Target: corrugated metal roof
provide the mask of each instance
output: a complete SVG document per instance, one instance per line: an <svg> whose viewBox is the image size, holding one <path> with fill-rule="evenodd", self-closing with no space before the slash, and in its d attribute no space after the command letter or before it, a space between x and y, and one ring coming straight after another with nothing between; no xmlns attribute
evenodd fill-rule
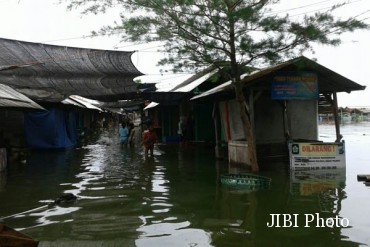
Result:
<svg viewBox="0 0 370 247"><path fill-rule="evenodd" d="M61 102L64 104L70 104L78 106L83 108L92 109L100 111L104 111L102 109L93 104L94 103L93 101L82 97L77 95L71 95L66 99ZM97 101L96 103L98 103Z"/></svg>
<svg viewBox="0 0 370 247"><path fill-rule="evenodd" d="M59 46L5 39L0 38L0 83L8 85L22 92L33 99L42 101L59 102L71 95L80 95L87 98L108 101L113 101L121 99L126 95L137 91L137 85L132 81L136 77L142 75L133 64L131 60L131 56L134 52L91 49Z"/></svg>
<svg viewBox="0 0 370 247"><path fill-rule="evenodd" d="M194 100L200 98L206 97L226 90L231 90L233 88L231 80L226 82L218 86L200 94L193 97L189 100Z"/></svg>
<svg viewBox="0 0 370 247"><path fill-rule="evenodd" d="M195 99L204 97L215 94L228 90L232 90L233 88L232 81L230 80L211 89L207 91L193 97L189 100L195 100ZM243 74L241 77L241 80L249 76L247 74ZM255 73L254 71L253 73Z"/></svg>
<svg viewBox="0 0 370 247"><path fill-rule="evenodd" d="M187 97L193 94L192 91L197 87L206 81L218 71L218 69L212 66L198 73L193 75L189 78L180 83L174 87L170 88L159 89L154 92L144 92L139 94L144 98L153 102L163 103L164 102L175 102L182 99L182 98ZM153 108L151 106L146 109Z"/></svg>
<svg viewBox="0 0 370 247"><path fill-rule="evenodd" d="M269 86L273 78L277 72L282 71L298 71L313 72L317 74L319 79L319 93L345 92L349 93L352 91L363 90L367 87L358 84L347 78L315 62L303 56L290 60L281 64L257 71L253 73L241 80L243 87L247 87L261 85L265 84L265 85ZM198 95L191 98L193 100L217 94L222 92L231 91L233 88L230 81L229 81L203 93Z"/></svg>
<svg viewBox="0 0 370 247"><path fill-rule="evenodd" d="M16 91L10 87L6 85L2 84L0 84L0 107L13 108L22 109L27 108L34 109L45 110L44 108L24 95Z"/></svg>
<svg viewBox="0 0 370 247"><path fill-rule="evenodd" d="M215 66L211 66L200 72L193 75L184 81L180 83L173 88L172 89L162 90L162 92L189 92L195 88L205 81L216 72L217 72L217 68L213 67ZM194 86L189 86L189 85L193 85Z"/></svg>
<svg viewBox="0 0 370 247"><path fill-rule="evenodd" d="M216 73L217 73L218 69L214 69L209 72L197 78L198 77L192 77L182 83L178 86L171 90L169 91L174 92L190 92L200 85L206 81L212 76Z"/></svg>

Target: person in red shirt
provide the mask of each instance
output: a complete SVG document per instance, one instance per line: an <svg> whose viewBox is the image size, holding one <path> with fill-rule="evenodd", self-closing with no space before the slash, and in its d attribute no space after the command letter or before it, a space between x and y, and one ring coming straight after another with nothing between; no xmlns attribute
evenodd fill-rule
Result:
<svg viewBox="0 0 370 247"><path fill-rule="evenodd" d="M157 142L158 138L156 133L152 125L149 125L148 130L145 130L142 135L142 140L145 150L145 155L148 155L149 150L150 151L150 155L154 156L153 155L154 143Z"/></svg>

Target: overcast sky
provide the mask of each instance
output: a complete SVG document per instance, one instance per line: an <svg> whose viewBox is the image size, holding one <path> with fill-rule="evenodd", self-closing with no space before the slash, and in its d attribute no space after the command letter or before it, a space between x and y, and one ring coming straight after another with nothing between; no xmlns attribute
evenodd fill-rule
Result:
<svg viewBox="0 0 370 247"><path fill-rule="evenodd" d="M173 85L173 83L185 80L189 75L160 74L160 68L156 67L157 61L162 55L155 52L158 48L156 44L151 44L147 46L135 46L125 43L120 43L119 37L115 36L106 37L82 38L89 35L91 30L96 30L101 26L110 24L115 20L119 20L119 9L113 10L101 15L82 16L78 11L66 11L66 4L59 4L57 0L0 0L0 37L5 38L59 45L89 48L112 49L128 51L138 50L132 57L133 62L140 71L147 75L141 79L146 82L161 82L159 86L164 87ZM343 93L338 94L340 106L370 106L370 30L343 35L343 44L339 47L315 47L316 54L303 54L310 58L316 58L318 63L362 85L368 86L365 91L352 92L351 94ZM333 4L341 2L341 0L282 0L277 12L283 14L287 13L298 18L301 14L324 9ZM336 13L341 16L356 15L370 23L370 0L347 0L348 4Z"/></svg>

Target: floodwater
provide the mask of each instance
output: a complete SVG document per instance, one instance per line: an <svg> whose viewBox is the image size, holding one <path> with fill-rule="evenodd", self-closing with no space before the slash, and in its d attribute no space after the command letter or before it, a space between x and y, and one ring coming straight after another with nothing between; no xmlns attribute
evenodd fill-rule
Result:
<svg viewBox="0 0 370 247"><path fill-rule="evenodd" d="M49 152L33 152L26 163L12 164L6 174L0 176L0 221L40 241L39 246L102 246L242 246L365 246L370 244L370 188L357 180L357 174L370 174L370 122L361 124L341 126L341 131L346 143L347 166L345 170L315 171L302 173L290 173L284 162L274 163L270 160L262 161L265 165L259 174L272 178L270 188L256 190L229 187L220 183L220 174L227 174L229 170L227 162L214 160L212 149L190 147L182 148L176 145L157 145L154 158L145 158L141 146L120 148L115 130L101 132L80 148L73 150ZM333 125L320 125L320 139L330 141L336 139ZM78 197L78 201L57 205L51 203L63 193L73 193ZM281 214L279 220L273 224L273 214Z"/></svg>

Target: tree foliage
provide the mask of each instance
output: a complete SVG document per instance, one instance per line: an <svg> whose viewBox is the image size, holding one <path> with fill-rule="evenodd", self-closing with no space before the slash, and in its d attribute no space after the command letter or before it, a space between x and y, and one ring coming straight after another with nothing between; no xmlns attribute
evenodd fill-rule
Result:
<svg viewBox="0 0 370 247"><path fill-rule="evenodd" d="M109 8L122 8L121 20L110 26L103 27L98 33L103 34L109 34L121 32L123 41L144 42L161 41L165 42L164 51L169 55L160 61L160 65L169 64L173 66L174 71L195 70L211 65L225 65L230 64L242 67L246 65L257 66L262 63L268 63L273 64L285 58L298 55L311 48L314 43L334 46L340 44L340 35L345 32L368 28L367 24L355 18L342 19L334 17L333 13L336 9L346 5L345 3L336 5L323 11L305 15L300 18L291 18L288 14L284 16L272 13L271 7L281 1L277 0L114 0L64 0L69 2L69 8L83 7L85 13L97 13L104 12ZM236 77L241 75L232 75Z"/></svg>

